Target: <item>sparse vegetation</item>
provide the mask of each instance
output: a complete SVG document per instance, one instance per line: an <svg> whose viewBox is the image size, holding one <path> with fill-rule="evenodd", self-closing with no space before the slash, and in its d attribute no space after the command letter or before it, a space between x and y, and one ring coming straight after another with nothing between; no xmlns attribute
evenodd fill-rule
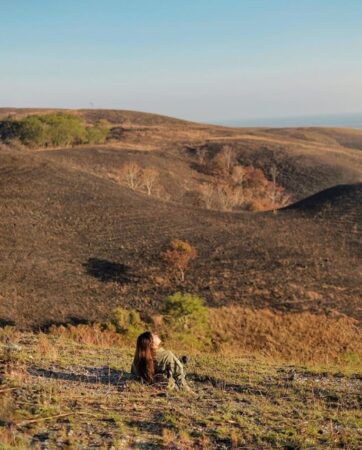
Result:
<svg viewBox="0 0 362 450"><path fill-rule="evenodd" d="M135 340L139 334L143 332L146 326L144 322L142 321L138 312L133 310L124 309L119 307L113 310L110 321L106 325L107 329L114 331L123 335L132 340Z"/></svg>
<svg viewBox="0 0 362 450"><path fill-rule="evenodd" d="M361 412L359 402L361 382L357 372L346 373L347 365L334 367L284 364L258 357L191 352L191 359L187 367L188 380L196 394L192 397L181 391L166 392L162 386L145 386L130 379L129 374L134 348L126 344L112 345L106 342L83 344L69 336L50 334L48 338L55 350L56 360L45 349L37 334L16 332L16 342L21 341L21 348L17 359L4 364L0 361L1 382L0 389L0 447L5 449L50 448L158 448L185 450L192 448L209 449L243 448L268 450L294 448L332 449L343 448L353 450L360 447ZM14 330L9 328L2 338L12 342Z"/></svg>
<svg viewBox="0 0 362 450"><path fill-rule="evenodd" d="M119 172L121 179L125 181L128 187L133 190L137 190L141 184L142 172L142 168L135 162L131 161L126 163L120 168L120 172Z"/></svg>
<svg viewBox="0 0 362 450"><path fill-rule="evenodd" d="M272 181L268 180L262 170L249 166L243 166L237 163L233 149L229 146L224 146L215 156L212 160L206 162L206 171L214 178L200 185L199 191L204 202L205 207L209 209L220 209L225 211L238 210L242 209L255 211L270 210L275 210L286 205L290 201L290 197L281 186L276 183L278 173L277 169L274 165L271 170Z"/></svg>
<svg viewBox="0 0 362 450"><path fill-rule="evenodd" d="M1 182L0 246L3 257L1 267L0 324L48 329L39 333L21 331L9 326L0 329L0 448L149 448L260 448L265 449L360 448L361 335L360 320L360 183L360 160L361 133L337 130L240 130L191 124L143 114L92 110L74 113L90 127L118 128L109 144L78 149L41 149L35 152L26 151L20 139L0 144ZM147 329L157 330L170 350L191 356L187 371L196 396L166 392L160 387L146 387L129 379L136 334ZM173 258L160 260L160 247L174 236L180 236L186 244L197 247L198 260L188 259L183 277ZM298 199L337 183L350 183L326 190L274 215L270 214L224 214L219 210L272 209L279 205L277 186L282 185ZM136 161L140 172L136 190L146 195L137 195L119 186L128 184L125 179L108 179L128 161ZM154 202L162 187L166 186L173 202ZM38 136L37 123L29 122L28 136ZM200 185L205 187L205 203L195 194ZM164 251L190 248L179 244L165 247ZM27 111L15 115L12 121L21 122ZM144 171L155 168L149 180L144 179ZM112 125L99 123L103 119L109 119ZM72 324L48 326L72 320Z"/></svg>
<svg viewBox="0 0 362 450"><path fill-rule="evenodd" d="M153 167L142 168L137 162L133 161L129 161L121 166L116 178L125 183L130 189L146 193L149 196L154 195L158 197L162 197L162 193L163 191L162 187L159 183L159 173L157 169Z"/></svg>
<svg viewBox="0 0 362 450"><path fill-rule="evenodd" d="M199 163L205 166L205 170L209 175L210 180L200 183L197 188L205 207L209 209L217 209L225 211L240 210L240 209L253 211L272 210L286 206L290 201L290 197L281 186L276 183L278 171L274 165L271 170L272 181L268 180L261 169L257 169L251 166L243 166L237 163L234 152L231 146L224 146L210 162L206 157L207 149L201 149L197 152ZM131 189L161 198L168 199L159 181L159 171L154 167L143 168L135 161L128 161L122 165L115 177Z"/></svg>
<svg viewBox="0 0 362 450"><path fill-rule="evenodd" d="M156 183L158 179L159 174L156 168L148 167L143 170L142 175L142 186L146 189L147 195L151 195L154 189Z"/></svg>

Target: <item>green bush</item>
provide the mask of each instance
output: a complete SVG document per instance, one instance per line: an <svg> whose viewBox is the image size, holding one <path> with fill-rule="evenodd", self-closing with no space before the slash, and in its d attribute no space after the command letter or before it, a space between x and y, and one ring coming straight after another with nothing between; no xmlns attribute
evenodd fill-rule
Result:
<svg viewBox="0 0 362 450"><path fill-rule="evenodd" d="M146 329L146 325L141 319L139 313L136 311L126 309L119 307L112 311L112 314L109 322L106 323L106 328L109 330L114 331L127 337L127 338L134 339Z"/></svg>
<svg viewBox="0 0 362 450"><path fill-rule="evenodd" d="M45 144L48 146L65 146L81 144L86 142L86 129L85 124L80 117L67 113L58 113L54 114L49 114L41 116L38 116L41 121L44 125L46 129ZM23 120L29 119L27 117Z"/></svg>
<svg viewBox="0 0 362 450"><path fill-rule="evenodd" d="M0 140L7 142L18 139L21 143L30 147L50 147L67 146L88 143L93 143L98 144L106 141L109 131L106 123L102 121L91 127L88 127L82 118L74 114L66 113L50 113L52 114L35 115L31 115L19 120L8 118L0 121Z"/></svg>
<svg viewBox="0 0 362 450"><path fill-rule="evenodd" d="M202 348L209 345L211 341L210 328L208 322L208 309L204 304L204 300L200 297L196 295L188 293L182 293L178 292L166 298L163 310L167 326L167 334L171 340L180 342L188 346L196 348Z"/></svg>
<svg viewBox="0 0 362 450"><path fill-rule="evenodd" d="M28 116L19 122L20 128L19 126L18 138L23 144L32 147L40 146L44 146L48 142L49 138L49 133L47 125L40 119L40 116Z"/></svg>
<svg viewBox="0 0 362 450"><path fill-rule="evenodd" d="M204 320L207 314L207 309L204 305L203 299L196 295L188 293L182 293L178 292L166 298L164 306L164 313L172 322L179 321L187 322L192 321L197 321Z"/></svg>
<svg viewBox="0 0 362 450"><path fill-rule="evenodd" d="M110 131L106 128L101 127L103 126L97 125L92 127L87 127L86 132L86 137L87 143L94 144L100 144L105 142L109 132Z"/></svg>
<svg viewBox="0 0 362 450"><path fill-rule="evenodd" d="M20 134L21 123L10 118L7 118L0 121L0 140L4 142L8 142L19 138Z"/></svg>

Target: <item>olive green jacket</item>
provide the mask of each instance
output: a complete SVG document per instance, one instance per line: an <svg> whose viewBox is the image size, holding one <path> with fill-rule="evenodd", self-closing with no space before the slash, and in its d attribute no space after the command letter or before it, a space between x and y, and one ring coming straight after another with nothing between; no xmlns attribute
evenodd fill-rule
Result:
<svg viewBox="0 0 362 450"><path fill-rule="evenodd" d="M155 353L155 382L161 382L166 381L169 388L178 388L187 386L185 375L182 363L179 360L171 351L166 350L162 348L158 348ZM131 370L132 374L138 377L140 376L137 371L137 370L133 361Z"/></svg>

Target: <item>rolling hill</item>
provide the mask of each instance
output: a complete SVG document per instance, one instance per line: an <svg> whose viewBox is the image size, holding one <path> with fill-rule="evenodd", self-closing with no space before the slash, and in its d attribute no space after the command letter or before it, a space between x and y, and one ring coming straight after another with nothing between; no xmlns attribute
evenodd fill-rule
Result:
<svg viewBox="0 0 362 450"><path fill-rule="evenodd" d="M82 115L89 123L102 119L109 121L112 139L106 145L34 150L1 146L0 155L0 322L38 328L53 323L104 319L114 307L121 305L147 312L158 311L165 296L178 290L200 293L210 306L241 305L290 312L310 311L317 314L346 315L362 321L361 291L362 209L362 131L336 129L239 129L192 123L150 114L124 111L80 110L73 113ZM211 159L226 143L231 145L239 163L262 168L267 174L273 164L279 169L279 182L292 196L294 204L276 213L224 212L203 209L198 203L195 192L207 176L200 168L198 154L202 148ZM113 176L126 161L135 161L143 167L152 166L158 169L162 186L167 193L167 200L135 192L117 182ZM167 277L159 254L171 238L187 239L196 247L198 255L182 284ZM1 109L0 116L26 114L40 111Z"/></svg>

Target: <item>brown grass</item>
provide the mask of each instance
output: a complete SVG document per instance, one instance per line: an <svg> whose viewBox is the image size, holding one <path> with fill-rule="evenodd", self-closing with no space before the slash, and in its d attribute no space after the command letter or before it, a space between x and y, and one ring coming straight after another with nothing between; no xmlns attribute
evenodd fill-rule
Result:
<svg viewBox="0 0 362 450"><path fill-rule="evenodd" d="M332 317L322 314L318 315L307 312L293 313L274 312L266 308L260 309L255 309L236 306L228 306L209 309L209 322L214 351L220 354L241 355L256 355L288 361L302 363L330 364L341 363L351 356L360 360L362 356L362 331L356 320L343 316ZM91 325L65 326L53 326L50 330L50 336L40 333L38 337L38 350L42 356L55 360L57 355L56 349L51 342L53 337L69 339L81 345L96 346L107 348L129 345L133 346L133 341L127 336L105 329L99 324ZM158 314L157 319L162 322L156 327L152 321L145 327L157 328L157 332L161 334L167 333L167 339L176 351L193 351L194 347L191 341L180 340L180 334L172 332L162 320L162 316ZM206 338L205 343L205 349L210 348ZM192 329L184 332L193 335ZM205 328L205 334L210 332ZM198 351L203 348L201 344Z"/></svg>
<svg viewBox="0 0 362 450"><path fill-rule="evenodd" d="M50 332L52 335L70 339L80 344L89 345L94 345L104 347L111 347L125 342L120 335L112 331L104 330L102 329L101 325L97 324L88 325L84 324L75 326L69 325L65 327L63 326L55 326L51 327Z"/></svg>
<svg viewBox="0 0 362 450"><path fill-rule="evenodd" d="M329 317L323 314L318 315L307 312L297 313L278 313L265 308L258 310L236 306L229 306L210 310L210 321L212 330L216 335L216 339L221 342L221 351L242 351L246 353L255 353L303 362L329 362L338 360L348 353L361 353L362 345L362 331L357 325L357 321L347 317Z"/></svg>
<svg viewBox="0 0 362 450"><path fill-rule="evenodd" d="M142 385L128 377L133 355L134 345L121 345L106 349L98 346L75 343L64 335L47 337L57 351L56 361L51 357L42 335L32 333L20 334L21 347L18 357L4 367L0 357L0 373L6 372L0 388L0 448L17 450L35 448L162 448L174 450L244 448L252 450L297 449L307 448L320 449L359 449L361 421L360 399L361 387L361 366L312 366L287 364L254 355L246 357L209 353L192 353L187 368L187 377L195 394L191 396L183 391L165 391L162 387ZM7 340L19 339L18 331L7 329ZM166 341L165 347L174 350Z"/></svg>

